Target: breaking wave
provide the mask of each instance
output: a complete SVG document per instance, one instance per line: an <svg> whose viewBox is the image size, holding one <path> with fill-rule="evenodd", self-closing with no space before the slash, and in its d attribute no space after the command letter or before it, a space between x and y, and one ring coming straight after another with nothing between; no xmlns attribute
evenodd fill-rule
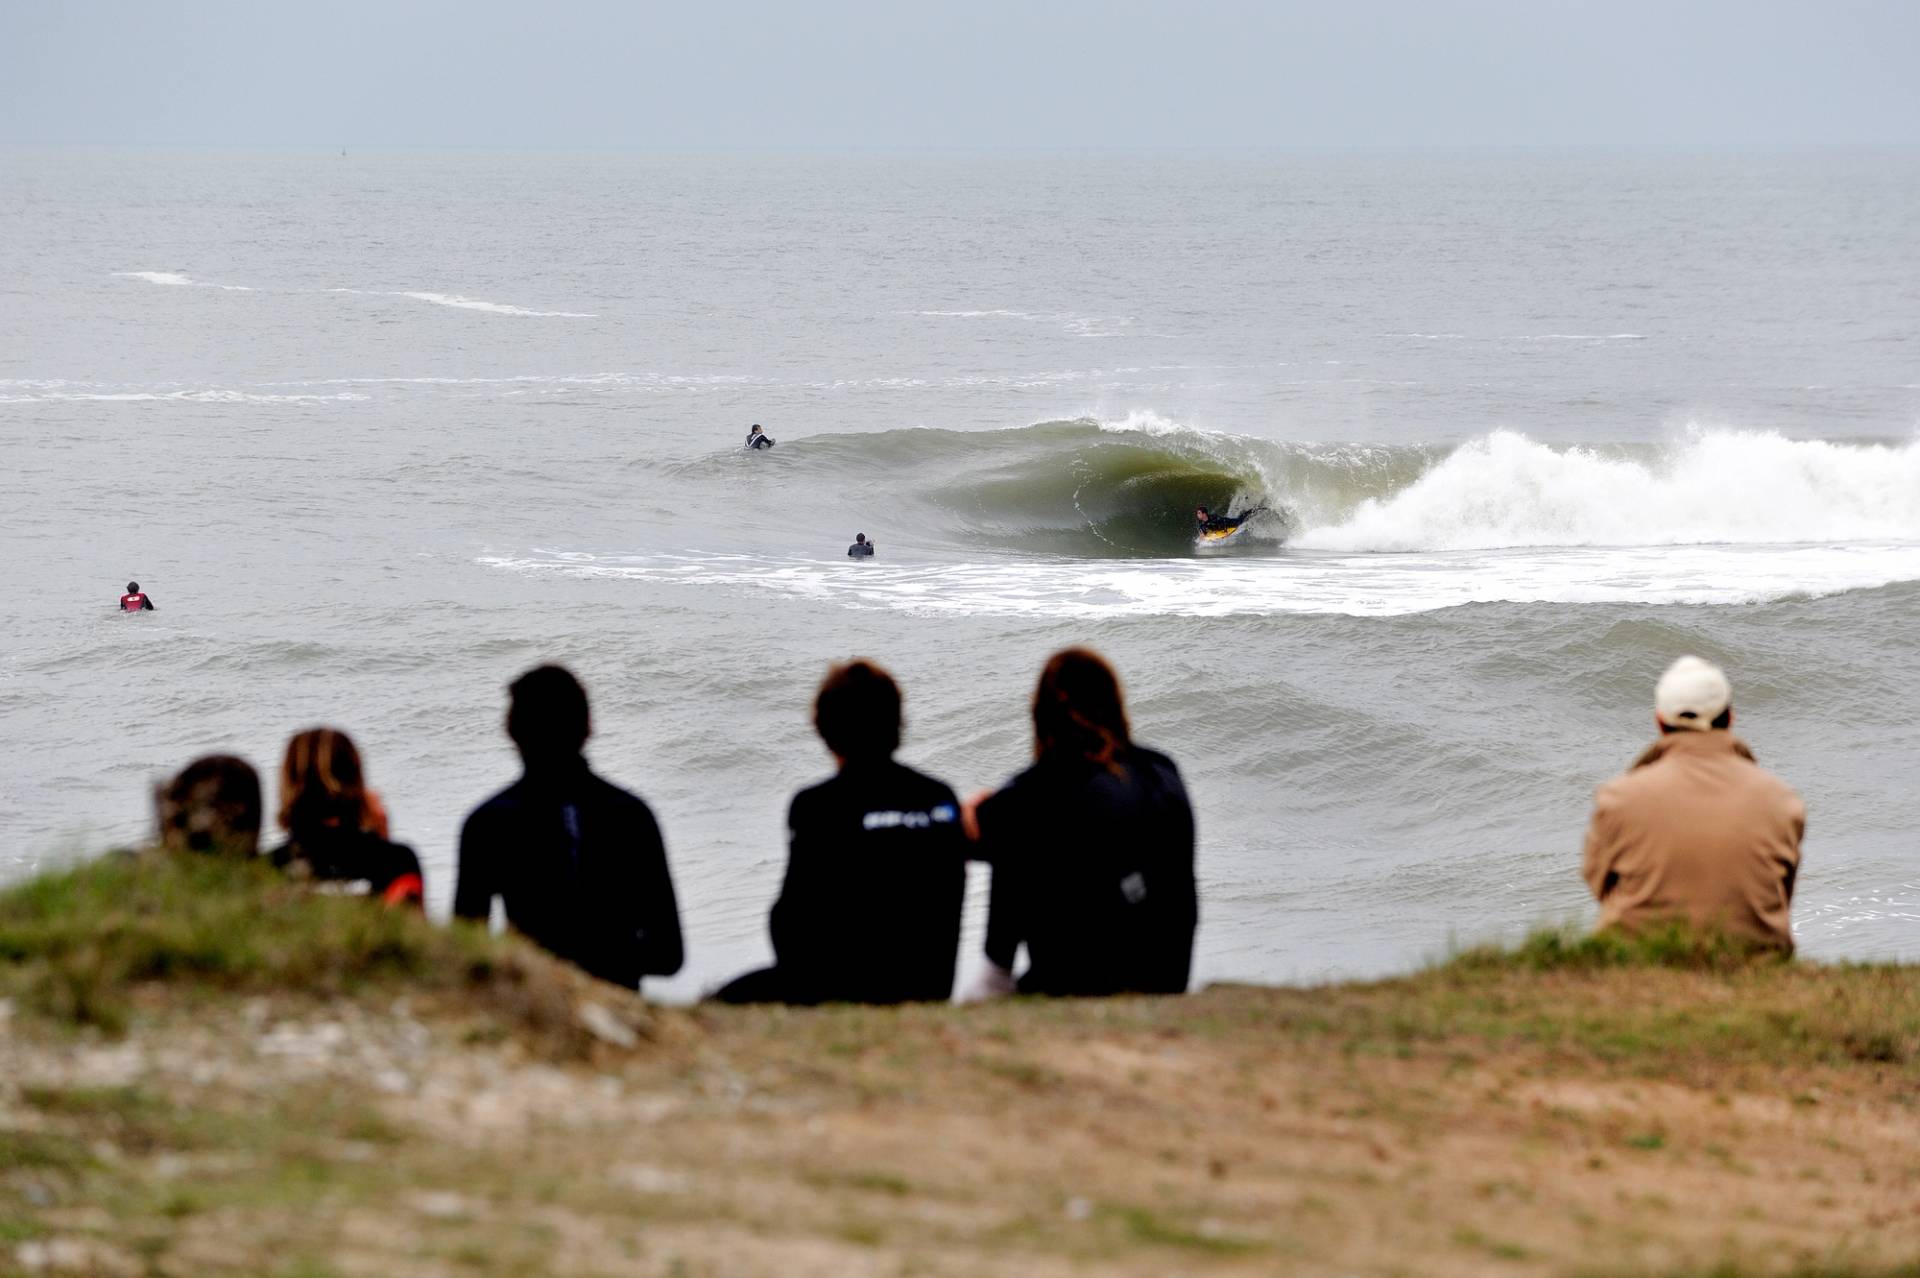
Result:
<svg viewBox="0 0 1920 1278"><path fill-rule="evenodd" d="M918 530L960 547L1107 558L1187 556L1193 552L1192 513L1197 504L1233 512L1266 505L1275 512L1251 523L1239 553L1278 553L1282 547L1351 554L1541 548L1920 542L1920 441L1897 444L1794 440L1764 432L1695 429L1665 444L1562 447L1499 431L1458 446L1319 444L1268 441L1193 429L1148 413L1118 421L1068 420L989 432L919 429L813 436L784 445L768 481L790 486L783 504L839 510L872 505L877 492Z"/></svg>

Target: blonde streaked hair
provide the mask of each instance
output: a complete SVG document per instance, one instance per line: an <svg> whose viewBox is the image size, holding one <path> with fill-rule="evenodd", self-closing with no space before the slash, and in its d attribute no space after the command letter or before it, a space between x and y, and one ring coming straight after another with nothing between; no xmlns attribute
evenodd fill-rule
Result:
<svg viewBox="0 0 1920 1278"><path fill-rule="evenodd" d="M278 824L288 832L336 823L350 829L364 828L369 810L360 755L351 739L343 731L319 726L296 733L289 741L282 766Z"/></svg>

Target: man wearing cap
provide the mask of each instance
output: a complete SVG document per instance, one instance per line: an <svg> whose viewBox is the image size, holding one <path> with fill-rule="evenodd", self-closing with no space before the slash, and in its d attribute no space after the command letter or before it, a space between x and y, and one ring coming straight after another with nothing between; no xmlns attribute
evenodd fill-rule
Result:
<svg viewBox="0 0 1920 1278"><path fill-rule="evenodd" d="M1583 875L1601 906L1599 928L1633 932L1645 926L1681 922L1789 953L1794 949L1789 914L1805 823L1805 804L1787 784L1758 766L1748 745L1732 735L1731 687L1721 669L1694 656L1683 656L1668 669L1655 688L1655 719L1661 735L1625 773L1598 788L1585 844Z"/></svg>

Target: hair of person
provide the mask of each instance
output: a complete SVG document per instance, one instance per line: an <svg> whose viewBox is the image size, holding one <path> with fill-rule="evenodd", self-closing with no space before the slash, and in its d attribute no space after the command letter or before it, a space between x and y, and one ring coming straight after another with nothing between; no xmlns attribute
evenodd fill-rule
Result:
<svg viewBox="0 0 1920 1278"><path fill-rule="evenodd" d="M506 729L525 761L559 761L579 756L591 732L589 702L584 688L567 668L549 663L525 672L510 685Z"/></svg>
<svg viewBox="0 0 1920 1278"><path fill-rule="evenodd" d="M1732 718L1732 708L1730 704L1714 718L1709 725L1710 729L1721 730L1727 729L1731 726ZM1671 734L1682 731L1691 731L1696 730L1677 727L1661 721L1659 725L1660 730L1663 735Z"/></svg>
<svg viewBox="0 0 1920 1278"><path fill-rule="evenodd" d="M856 534L856 543L865 543L865 533L861 532Z"/></svg>
<svg viewBox="0 0 1920 1278"><path fill-rule="evenodd" d="M130 581L127 585L127 589L126 593L131 594L138 594L139 588L137 581Z"/></svg>
<svg viewBox="0 0 1920 1278"><path fill-rule="evenodd" d="M887 670L865 659L854 659L831 668L816 694L813 710L814 727L830 750L842 760L884 759L891 756L901 744L902 696L897 684Z"/></svg>
<svg viewBox="0 0 1920 1278"><path fill-rule="evenodd" d="M368 808L361 757L350 737L335 728L319 727L296 732L288 743L283 762L278 824L292 834L331 824L353 829L362 828Z"/></svg>
<svg viewBox="0 0 1920 1278"><path fill-rule="evenodd" d="M263 807L260 779L252 765L232 755L211 755L194 760L178 774L156 789L156 812L161 846L169 850L251 856L257 854Z"/></svg>
<svg viewBox="0 0 1920 1278"><path fill-rule="evenodd" d="M1119 773L1118 754L1132 742L1120 681L1108 661L1088 648L1074 647L1053 654L1044 667L1032 701L1036 755L1039 760L1085 760Z"/></svg>

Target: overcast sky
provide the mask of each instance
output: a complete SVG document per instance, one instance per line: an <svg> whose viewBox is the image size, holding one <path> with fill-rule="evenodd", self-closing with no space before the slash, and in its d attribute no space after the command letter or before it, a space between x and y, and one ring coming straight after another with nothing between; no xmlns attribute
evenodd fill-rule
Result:
<svg viewBox="0 0 1920 1278"><path fill-rule="evenodd" d="M1386 145L1920 143L1920 0L1270 0L971 0L953 2L547 0L0 0L0 141L275 145L1221 147Z"/></svg>

